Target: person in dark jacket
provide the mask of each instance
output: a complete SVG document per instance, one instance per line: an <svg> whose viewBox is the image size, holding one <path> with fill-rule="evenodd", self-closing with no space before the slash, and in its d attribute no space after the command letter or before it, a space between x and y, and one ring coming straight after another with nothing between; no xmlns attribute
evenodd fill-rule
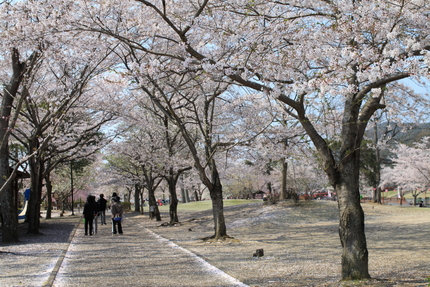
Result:
<svg viewBox="0 0 430 287"><path fill-rule="evenodd" d="M110 203L108 207L108 209L111 209L111 207L115 201L116 198L117 200L120 204L120 198L115 191L114 193L113 191L112 197L111 195Z"/></svg>
<svg viewBox="0 0 430 287"><path fill-rule="evenodd" d="M100 224L103 225L103 224L106 225L106 216L105 212L107 207L107 201L104 197L104 194L100 194L100 197L97 202L98 203L100 219L101 220Z"/></svg>
<svg viewBox="0 0 430 287"><path fill-rule="evenodd" d="M85 235L93 235L93 222L94 218L97 214L98 209L95 200L95 196L89 195L83 209L83 215L85 219Z"/></svg>

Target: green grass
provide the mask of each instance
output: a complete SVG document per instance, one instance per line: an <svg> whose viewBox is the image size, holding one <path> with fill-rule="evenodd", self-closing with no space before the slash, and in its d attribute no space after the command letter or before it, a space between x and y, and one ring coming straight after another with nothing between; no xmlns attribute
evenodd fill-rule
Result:
<svg viewBox="0 0 430 287"><path fill-rule="evenodd" d="M185 212L195 212L207 210L212 209L212 201L210 200L207 200L203 201L195 201L187 203L180 203L178 206L178 211ZM248 200L244 199L228 199L224 200L224 207L230 206L250 203L257 202L262 202L262 200L260 199L252 199ZM169 206L167 205L162 205L164 206L159 206L159 208L160 212L168 212L169 210Z"/></svg>
<svg viewBox="0 0 430 287"><path fill-rule="evenodd" d="M394 197L397 198L398 194L398 192L396 191L389 191L387 192L383 192L381 196L386 198L390 198ZM430 192L425 193L425 192L418 195L418 198L422 198L424 200L425 197L430 197ZM412 193L410 192L409 192L405 194L404 198L407 199L413 199Z"/></svg>

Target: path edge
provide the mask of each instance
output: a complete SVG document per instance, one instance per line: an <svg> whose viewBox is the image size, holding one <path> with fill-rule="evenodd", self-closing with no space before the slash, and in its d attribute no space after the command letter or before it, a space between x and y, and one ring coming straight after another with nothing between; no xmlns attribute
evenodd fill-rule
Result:
<svg viewBox="0 0 430 287"><path fill-rule="evenodd" d="M52 270L50 275L43 285L43 287L49 287L53 286L54 281L62 264L66 254L70 246L71 242L74 237L77 230L82 221L82 217L79 217L79 219L74 228L70 234L68 238L66 248L63 249L53 269Z"/></svg>
<svg viewBox="0 0 430 287"><path fill-rule="evenodd" d="M166 238L165 238L158 234L148 228L143 228L145 229L155 237L162 242L164 242L172 246L172 247L177 248L190 255L198 261L212 272L215 272L229 279L232 283L239 287L248 287L250 286L246 284L213 265L208 262L201 257L189 250L180 246L174 242Z"/></svg>

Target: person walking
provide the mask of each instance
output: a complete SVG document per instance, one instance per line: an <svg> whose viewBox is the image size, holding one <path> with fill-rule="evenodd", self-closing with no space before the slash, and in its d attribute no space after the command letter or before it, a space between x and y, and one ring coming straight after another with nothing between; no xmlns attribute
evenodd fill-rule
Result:
<svg viewBox="0 0 430 287"><path fill-rule="evenodd" d="M97 206L95 201L95 197L91 195L89 195L83 209L83 214L85 221L85 225L84 223L85 229L85 235L92 235L94 234L93 227L93 220L97 213Z"/></svg>
<svg viewBox="0 0 430 287"><path fill-rule="evenodd" d="M112 201L114 198L118 199L118 202L120 202L120 198L115 191L114 193L113 191L112 197Z"/></svg>
<svg viewBox="0 0 430 287"><path fill-rule="evenodd" d="M114 201L115 197L118 201L119 203L120 201L120 197L116 194L118 193L114 192L113 193L110 199L110 204L108 205L108 209L111 209L112 203L113 205Z"/></svg>
<svg viewBox="0 0 430 287"><path fill-rule="evenodd" d="M123 207L119 201L119 197L114 197L112 198L113 204L111 205L112 221L112 234L114 235L118 232L119 234L123 234L122 226L123 208Z"/></svg>
<svg viewBox="0 0 430 287"><path fill-rule="evenodd" d="M104 197L104 194L100 194L100 197L97 202L98 204L99 209L100 223L102 225L106 225L106 216L105 212L107 207L107 201Z"/></svg>
<svg viewBox="0 0 430 287"><path fill-rule="evenodd" d="M93 234L97 234L98 228L97 219L98 221L99 211L99 207L96 201L96 197L94 196L92 196L92 201L94 201L96 209L96 211L94 215L93 224L94 225L93 230Z"/></svg>

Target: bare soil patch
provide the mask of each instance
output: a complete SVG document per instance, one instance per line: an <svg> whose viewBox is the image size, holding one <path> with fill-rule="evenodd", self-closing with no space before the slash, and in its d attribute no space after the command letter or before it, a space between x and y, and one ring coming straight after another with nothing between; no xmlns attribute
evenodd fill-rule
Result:
<svg viewBox="0 0 430 287"><path fill-rule="evenodd" d="M430 208L392 206L363 203L366 219L366 233L369 252L369 271L373 279L359 282L340 282L340 267L341 249L338 233L338 216L337 203L332 201L321 201L301 202L297 205L285 200L275 205L265 205L258 203L226 207L225 214L228 235L234 237L223 241L205 241L201 239L213 235L213 220L211 211L192 213L179 213L180 224L172 227L161 226L160 222L148 221L146 226L160 235L197 254L213 265L250 286L406 286L428 286L427 278L430 277ZM264 249L264 257L252 257L257 249ZM163 219L167 219L169 215L163 213Z"/></svg>

